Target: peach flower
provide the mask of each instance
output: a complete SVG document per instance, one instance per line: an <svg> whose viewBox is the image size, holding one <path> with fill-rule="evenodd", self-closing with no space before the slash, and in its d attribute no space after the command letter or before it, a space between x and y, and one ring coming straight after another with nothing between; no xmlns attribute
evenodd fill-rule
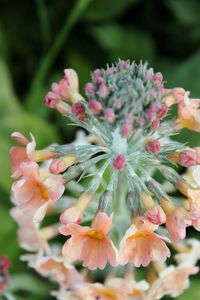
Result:
<svg viewBox="0 0 200 300"><path fill-rule="evenodd" d="M186 235L186 228L191 225L191 218L189 213L185 208L180 206L180 207L175 208L174 210L170 212L166 212L166 227L168 231L173 242L175 242L181 239L184 239Z"/></svg>
<svg viewBox="0 0 200 300"><path fill-rule="evenodd" d="M13 140L14 140L23 145L19 146L16 146L11 148L10 153L10 158L12 165L12 177L16 179L17 179L22 175L21 172L20 166L22 163L35 162L33 161L38 162L46 160L48 160L57 156L57 154L53 152L49 151L51 150L47 148L46 149L38 150L35 149L36 145L35 139L31 132L30 134L31 138L31 142L23 135L19 132L13 132L11 136Z"/></svg>
<svg viewBox="0 0 200 300"><path fill-rule="evenodd" d="M29 266L35 269L41 276L49 278L59 284L61 288L65 288L72 287L79 284L83 282L83 278L81 274L74 268L74 266L69 263L62 257L50 255L48 256L42 256L39 254L35 255L26 255L22 256L22 259L28 261Z"/></svg>
<svg viewBox="0 0 200 300"><path fill-rule="evenodd" d="M97 283L93 284L91 284L91 288L93 291L95 297L98 297L103 300L111 300L109 299L118 300L127 300L131 299L138 300L144 300L146 299L144 291L146 291L147 290L149 286L147 282L143 281L139 282L138 283L133 280L128 279L116 278L110 278L106 280L104 284Z"/></svg>
<svg viewBox="0 0 200 300"><path fill-rule="evenodd" d="M159 227L156 225L143 218L139 218L135 220L135 224L132 224L125 234L125 235L120 244L120 250L121 264L123 265L129 262L134 264L135 267L140 267L141 265L145 267L152 261L162 262L166 260L166 258L170 256L170 252L168 248L163 240L165 238L153 232Z"/></svg>
<svg viewBox="0 0 200 300"><path fill-rule="evenodd" d="M160 299L165 296L169 295L174 298L180 295L183 291L189 287L189 276L197 273L199 269L198 267L190 266L180 265L176 267L172 265L165 269L159 274L159 278L154 282L149 291L148 295L148 299Z"/></svg>
<svg viewBox="0 0 200 300"><path fill-rule="evenodd" d="M190 99L189 97L189 93L186 93L184 97L184 101L183 101L178 104L178 121L180 122L180 126L183 128L187 128L196 131L200 132L200 112L199 108L200 104L200 99Z"/></svg>
<svg viewBox="0 0 200 300"><path fill-rule="evenodd" d="M19 227L17 231L17 235L20 247L28 251L34 251L32 252L38 251L45 250L43 251L49 252L49 247L47 242L47 238L45 238L38 226L31 219L30 221L30 217L24 214L23 213L19 208L16 207L11 209L10 213L14 220L18 223ZM52 232L52 235L56 233L54 232L56 231Z"/></svg>
<svg viewBox="0 0 200 300"><path fill-rule="evenodd" d="M21 175L20 168L20 164L22 163L34 161L34 158L33 153L35 149L36 143L34 138L32 134L30 132L31 140L32 141L28 141L28 139L20 133L18 132L13 132L11 136L13 140L14 140L22 144L22 146L18 146L11 148L10 153L10 158L12 165L12 177L17 178L19 178Z"/></svg>
<svg viewBox="0 0 200 300"><path fill-rule="evenodd" d="M52 202L58 201L61 197L65 189L61 175L50 175L43 178L37 163L32 162L30 163L22 163L20 166L21 173L23 177L19 180L13 184L12 189L14 197L15 204L26 214L33 217L34 221L39 222L44 218L48 205Z"/></svg>
<svg viewBox="0 0 200 300"><path fill-rule="evenodd" d="M112 242L107 236L112 224L112 214L109 218L106 213L102 212L98 212L93 221L91 227L85 226L84 227L77 224L69 224L60 228L60 233L67 236L71 234L71 238L67 240L63 247L62 252L64 256L69 256L73 260L79 260L83 261L83 266L93 270L97 268L103 269L108 261L112 266L116 266L118 262L117 259L117 250Z"/></svg>

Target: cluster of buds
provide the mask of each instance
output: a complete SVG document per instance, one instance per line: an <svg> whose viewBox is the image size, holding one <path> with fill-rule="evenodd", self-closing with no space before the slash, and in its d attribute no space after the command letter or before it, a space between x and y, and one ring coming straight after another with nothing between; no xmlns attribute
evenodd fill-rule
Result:
<svg viewBox="0 0 200 300"><path fill-rule="evenodd" d="M54 267L67 273L66 268L72 270L74 277L79 276L70 262L81 261L84 267L93 270L97 268L104 269L107 263L114 267L131 263L134 267L147 266L151 263L164 265L164 261L170 256L170 244L185 239L187 227L191 226L200 231L200 174L199 170L200 154L200 147L192 148L173 139L174 135L184 128L200 132L199 99L189 99L189 93L181 88L168 89L164 88L162 73L155 73L145 64L119 60L120 61L105 69L97 69L92 73L91 80L85 87L85 99L79 92L78 76L74 70L66 69L64 77L60 82L52 84L52 90L45 98L46 105L57 110L88 133L71 144L51 145L45 149L37 150L34 136L29 142L22 134L15 132L11 137L22 145L11 148L12 175L16 182L12 185L13 201L16 206L12 214L19 224L20 228L18 232L21 246L27 250L42 251L42 260L49 271L45 271L35 257L26 257L31 265L42 275L52 277L62 285L62 293L56 293L57 299L76 299L76 288L69 291L71 298L63 290L63 281L65 276L52 271ZM83 289L78 289L88 300L93 298L108 299L94 291L108 289L108 296L117 293L114 282L105 283L103 287L96 285L91 288L84 282ZM53 255L47 241L59 233L68 237L60 254ZM161 296L148 296L143 288L139 289L138 299L159 299L165 295L178 295L180 291L171 292L165 287L161 277L159 283L168 293L160 292ZM47 228L41 227L44 217L55 212L60 214L59 223ZM174 188L179 190L179 199L168 192L166 186L155 174L156 172L162 175ZM196 273L197 269L192 265L184 271L182 290L186 288L188 275ZM191 167L185 176L178 175L175 166ZM120 284L131 287L131 291L137 290L135 281L128 282L124 279ZM177 117L173 119L169 115L171 105L178 106ZM132 299L133 295L130 291L129 297L124 293L122 299ZM33 232L34 240L28 240L29 231ZM179 272L179 265L168 272ZM65 189L69 194L63 197ZM168 282L164 271L164 281ZM115 290L110 289L111 284ZM47 256L50 261L46 262Z"/></svg>
<svg viewBox="0 0 200 300"><path fill-rule="evenodd" d="M0 256L0 293L4 292L9 282L8 269L10 265L10 263L7 257L6 256L2 256L1 258Z"/></svg>

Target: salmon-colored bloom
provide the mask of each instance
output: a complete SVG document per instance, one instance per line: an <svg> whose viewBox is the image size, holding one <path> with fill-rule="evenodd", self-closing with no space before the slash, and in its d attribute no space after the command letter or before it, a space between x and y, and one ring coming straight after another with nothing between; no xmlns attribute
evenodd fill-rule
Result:
<svg viewBox="0 0 200 300"><path fill-rule="evenodd" d="M103 300L132 300L130 299L139 300L144 300L146 299L144 291L146 291L149 287L147 282L143 281L139 282L138 283L133 280L129 279L115 278L110 278L106 280L104 284L96 283L97 284L92 284L90 285L92 290L95 297L98 297Z"/></svg>
<svg viewBox="0 0 200 300"><path fill-rule="evenodd" d="M34 162L29 163L21 163L20 167L22 178L13 184L12 189L14 197L15 202L23 212L30 216L33 216L34 221L39 222L42 220L45 215L48 205L52 201L54 202L60 199L65 189L62 177L59 175L51 175L43 178L39 168L38 164Z"/></svg>
<svg viewBox="0 0 200 300"><path fill-rule="evenodd" d="M28 251L39 251L44 250L48 252L49 248L46 240L41 233L39 228L31 219L30 221L30 217L24 214L23 213L18 207L14 207L16 208L11 209L10 213L14 220L18 223L19 227L17 231L17 235L19 243L20 246L24 249Z"/></svg>
<svg viewBox="0 0 200 300"><path fill-rule="evenodd" d="M73 265L66 261L63 257L50 255L52 256L41 256L40 254L34 255L26 255L22 256L22 259L28 261L29 266L30 266L35 269L38 273L44 277L47 277L56 282L59 284L61 288L65 288L72 287L83 282L83 278L81 274L77 271Z"/></svg>
<svg viewBox="0 0 200 300"><path fill-rule="evenodd" d="M184 97L184 101L181 101L178 105L178 120L182 128L187 128L196 131L200 132L200 112L199 108L200 104L200 99L190 99L189 97L189 93L186 93Z"/></svg>
<svg viewBox="0 0 200 300"><path fill-rule="evenodd" d="M146 218L152 223L158 225L160 225L166 222L166 216L164 211L160 205L155 205L153 206L147 210L146 214L145 215Z"/></svg>
<svg viewBox="0 0 200 300"><path fill-rule="evenodd" d="M184 239L186 235L186 228L191 225L191 221L189 212L183 207L180 206L180 207L175 208L174 210L170 212L166 212L166 227L168 231L173 242L175 242L181 239Z"/></svg>
<svg viewBox="0 0 200 300"><path fill-rule="evenodd" d="M10 158L12 165L12 177L17 178L19 178L21 175L20 168L20 164L22 163L34 161L34 158L33 153L35 149L36 143L33 135L31 133L31 141L30 141L24 136L20 133L18 132L14 132L11 136L14 140L22 144L22 146L18 146L11 148L10 153Z"/></svg>
<svg viewBox="0 0 200 300"><path fill-rule="evenodd" d="M172 265L165 269L159 274L159 278L154 282L149 291L148 295L148 299L160 299L165 296L169 295L174 298L175 297L179 296L183 291L189 287L189 276L197 273L199 269L198 267L190 266L180 265L176 267Z"/></svg>
<svg viewBox="0 0 200 300"><path fill-rule="evenodd" d="M133 223L127 231L125 235L120 244L120 252L121 262L123 265L129 262L134 264L135 267L146 266L152 261L162 262L166 260L166 258L170 256L170 252L168 248L163 240L165 238L153 232L159 227L156 225L143 218L142 220L140 217L139 224L135 224L139 222L137 219L134 225Z"/></svg>
<svg viewBox="0 0 200 300"><path fill-rule="evenodd" d="M111 227L112 223L112 214L109 218L106 213L102 212L98 212L93 221L91 227L85 226L84 227L76 224L69 224L60 228L60 233L67 236L71 234L71 238L67 240L63 247L62 252L64 256L69 256L73 260L79 260L83 261L83 266L87 267L92 270L98 268L103 269L108 261L112 266L116 266L118 262L117 259L117 251L114 245L107 235Z"/></svg>
<svg viewBox="0 0 200 300"><path fill-rule="evenodd" d="M46 160L48 160L57 156L57 154L51 151L47 148L39 150L35 150L36 144L35 139L31 132L30 134L31 138L31 142L24 136L19 132L13 132L11 136L13 140L14 140L23 145L19 146L16 146L11 148L10 153L10 158L12 165L12 177L17 179L22 175L20 165L23 163L36 162L40 162Z"/></svg>

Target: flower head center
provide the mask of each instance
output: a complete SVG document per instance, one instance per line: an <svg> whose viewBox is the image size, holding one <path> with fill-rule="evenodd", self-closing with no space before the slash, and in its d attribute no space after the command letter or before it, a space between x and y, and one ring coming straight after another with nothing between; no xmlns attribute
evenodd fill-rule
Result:
<svg viewBox="0 0 200 300"><path fill-rule="evenodd" d="M88 235L93 238L95 238L99 240L102 240L104 238L104 234L100 231L93 230L89 231Z"/></svg>
<svg viewBox="0 0 200 300"><path fill-rule="evenodd" d="M138 232L129 237L129 239L142 238L149 236L151 233L148 231L142 231Z"/></svg>
<svg viewBox="0 0 200 300"><path fill-rule="evenodd" d="M43 199L47 200L49 197L48 191L45 185L41 183L38 184L39 191Z"/></svg>
<svg viewBox="0 0 200 300"><path fill-rule="evenodd" d="M105 296L111 298L112 299L116 299L116 295L117 296L115 292L109 289L101 289L103 290L99 291L99 295L101 296Z"/></svg>

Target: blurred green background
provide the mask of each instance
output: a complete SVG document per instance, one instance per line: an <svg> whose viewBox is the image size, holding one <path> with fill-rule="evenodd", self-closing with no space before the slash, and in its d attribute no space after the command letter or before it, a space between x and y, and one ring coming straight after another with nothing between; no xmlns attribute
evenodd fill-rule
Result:
<svg viewBox="0 0 200 300"><path fill-rule="evenodd" d="M8 158L8 151L12 144L9 136L14 131L20 131L27 135L30 131L35 135L39 148L53 142L67 142L73 139L75 130L66 126L66 119L43 105L43 99L50 86L51 82L58 80L63 76L63 69L67 67L74 68L79 74L81 91L83 92L84 85L89 79L91 70L97 67L102 67L120 58L124 59L148 61L155 70L162 72L166 81L166 86L176 87L181 86L191 91L192 97L200 96L200 0L194 0L52 0L0 0L0 193L0 254L9 256L12 263L11 271L14 279L13 290L19 289L23 291L20 299L51 299L45 296L49 288L35 273L27 269L24 263L19 262L19 256L22 252L17 245L14 222L10 219L8 210L11 206L9 198L11 181L10 176L10 166ZM193 300L200 299L198 275L192 282L192 286L180 299L187 299L191 296ZM199 134L183 131L180 139L189 141L190 146L200 145L200 138Z"/></svg>

